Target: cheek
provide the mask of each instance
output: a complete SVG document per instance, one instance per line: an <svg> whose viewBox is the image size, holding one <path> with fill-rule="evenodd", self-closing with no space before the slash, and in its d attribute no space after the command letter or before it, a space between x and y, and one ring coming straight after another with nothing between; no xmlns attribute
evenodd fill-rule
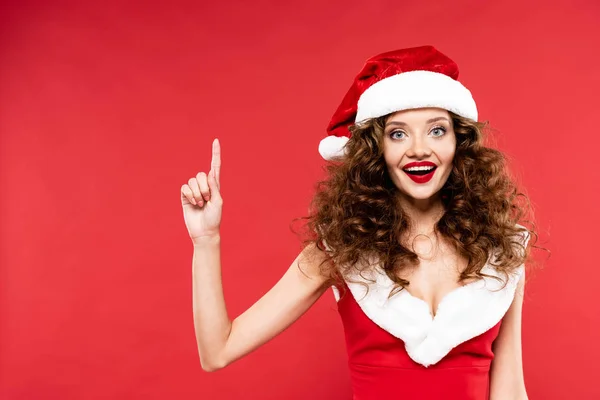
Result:
<svg viewBox="0 0 600 400"><path fill-rule="evenodd" d="M387 151L384 151L383 155L385 162L388 167L393 167L391 168L397 167L403 158L404 154L405 151L398 146L397 147L392 149L388 149Z"/></svg>
<svg viewBox="0 0 600 400"><path fill-rule="evenodd" d="M456 143L454 138L446 143L438 148L436 152L440 160L443 164L452 164L455 155L456 149Z"/></svg>
<svg viewBox="0 0 600 400"><path fill-rule="evenodd" d="M445 164L451 165L453 161L455 153L455 151L454 150L450 150L440 154L441 161Z"/></svg>

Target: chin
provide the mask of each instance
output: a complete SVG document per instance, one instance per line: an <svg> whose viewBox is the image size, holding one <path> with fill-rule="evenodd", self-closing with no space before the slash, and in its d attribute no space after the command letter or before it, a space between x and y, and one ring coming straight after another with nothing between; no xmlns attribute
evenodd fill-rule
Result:
<svg viewBox="0 0 600 400"><path fill-rule="evenodd" d="M434 197L439 193L437 192L409 192L401 190L402 195L407 198L418 200L425 200L430 199Z"/></svg>

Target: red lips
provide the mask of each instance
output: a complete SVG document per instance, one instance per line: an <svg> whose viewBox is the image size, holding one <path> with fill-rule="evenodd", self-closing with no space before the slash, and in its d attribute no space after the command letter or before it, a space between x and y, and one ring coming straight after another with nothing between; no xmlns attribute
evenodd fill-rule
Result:
<svg viewBox="0 0 600 400"><path fill-rule="evenodd" d="M403 168L404 172L415 182L420 184L428 182L433 176L437 168L436 164L432 162L426 161L422 161L420 162L413 162L406 164ZM418 175L409 173L406 169L412 167L419 167L422 166L430 166L434 168L428 173L423 175Z"/></svg>
<svg viewBox="0 0 600 400"><path fill-rule="evenodd" d="M412 162L407 164L402 168L404 169L412 167L426 166L430 166L437 167L437 165L432 162L428 161L422 161L418 162Z"/></svg>

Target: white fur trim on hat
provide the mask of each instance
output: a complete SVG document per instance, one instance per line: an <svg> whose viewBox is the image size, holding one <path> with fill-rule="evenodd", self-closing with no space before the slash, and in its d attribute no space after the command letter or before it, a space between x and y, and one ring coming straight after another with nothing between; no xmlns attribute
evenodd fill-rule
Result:
<svg viewBox="0 0 600 400"><path fill-rule="evenodd" d="M402 110L427 107L439 107L476 121L478 116L476 105L470 91L458 81L444 74L430 71L419 70L400 73L383 79L373 84L363 92L358 101L355 123L370 118L374 118Z"/></svg>

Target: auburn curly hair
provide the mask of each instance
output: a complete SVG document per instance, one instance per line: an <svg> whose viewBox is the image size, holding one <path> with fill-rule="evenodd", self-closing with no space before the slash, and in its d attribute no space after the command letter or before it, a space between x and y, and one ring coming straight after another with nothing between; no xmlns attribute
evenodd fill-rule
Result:
<svg viewBox="0 0 600 400"><path fill-rule="evenodd" d="M306 220L306 239L302 240L302 246L315 245L328 256L319 266L321 272L327 279L324 285L334 285L341 289L343 279L372 268L374 258L394 283L390 296L409 285L409 281L399 277L401 271L419 264L419 255L403 245L399 239L410 226L410 220L399 204L398 189L391 179L383 157L383 131L388 115L350 126L351 138L346 144L347 156L341 161L329 161L326 167L329 177L316 183L316 192L310 204L308 216L293 219ZM533 212L528 197L519 191L506 170L506 158L501 151L483 145L489 122L476 122L448 111L452 119L456 138L456 146L452 170L440 193L445 212L435 225L435 235L441 235L462 256L468 260L468 265L461 273L459 282L472 279L482 279L486 275L481 272L493 253L497 254L493 267L506 277L528 259L538 237L533 221L522 219ZM536 239L525 248L522 240L527 232ZM518 223L528 223L532 228L526 228Z"/></svg>

